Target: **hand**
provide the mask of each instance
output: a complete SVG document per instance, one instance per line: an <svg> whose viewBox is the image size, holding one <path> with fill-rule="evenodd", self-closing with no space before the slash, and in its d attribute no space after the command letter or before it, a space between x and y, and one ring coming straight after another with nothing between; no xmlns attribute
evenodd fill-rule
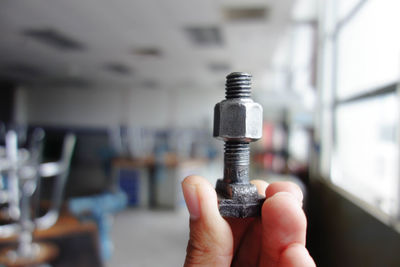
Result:
<svg viewBox="0 0 400 267"><path fill-rule="evenodd" d="M306 225L306 218L302 208L303 194L296 184L288 182L278 182L268 185L263 181L252 181L257 187L259 194L265 195L266 199L263 205L261 218L248 218L244 219L230 218L224 219L219 213L216 194L212 185L202 177L196 176L189 176L183 181L182 186L185 199L190 215L190 237L187 248L187 254L184 266L247 266L280 267L311 267L316 265L305 247Z"/></svg>

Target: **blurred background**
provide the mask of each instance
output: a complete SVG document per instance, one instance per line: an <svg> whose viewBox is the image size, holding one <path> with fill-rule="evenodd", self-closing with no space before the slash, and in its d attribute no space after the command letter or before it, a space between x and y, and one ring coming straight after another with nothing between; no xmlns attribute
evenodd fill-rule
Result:
<svg viewBox="0 0 400 267"><path fill-rule="evenodd" d="M179 266L183 264L188 236L188 216L179 183L189 174L204 175L213 185L223 174L223 143L212 138L213 106L224 98L225 76L233 71L244 71L253 75L252 98L264 107L263 138L252 145L250 178L269 181L290 180L300 185L306 197L304 208L308 218L307 246L318 266L400 266L399 94L400 62L400 37L398 33L400 2L395 0L202 0L116 0L112 1L72 0L1 0L0 6L0 264L8 266Z"/></svg>

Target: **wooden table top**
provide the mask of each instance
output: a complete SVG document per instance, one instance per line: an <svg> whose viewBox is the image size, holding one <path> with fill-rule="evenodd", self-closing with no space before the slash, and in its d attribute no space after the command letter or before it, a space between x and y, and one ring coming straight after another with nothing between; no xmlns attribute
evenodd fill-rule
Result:
<svg viewBox="0 0 400 267"><path fill-rule="evenodd" d="M35 239L45 239L49 238L60 237L76 233L91 232L95 233L97 230L97 225L93 222L81 222L74 217L73 215L66 211L64 211L60 216L57 222L53 226L48 229L42 230L35 230L33 234ZM5 238L0 238L0 244L12 241L16 241L17 237L15 236Z"/></svg>

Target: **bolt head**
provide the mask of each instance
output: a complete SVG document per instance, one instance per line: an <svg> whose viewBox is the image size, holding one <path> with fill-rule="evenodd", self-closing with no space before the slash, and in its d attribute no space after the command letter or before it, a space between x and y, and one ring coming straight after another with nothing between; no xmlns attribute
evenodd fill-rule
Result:
<svg viewBox="0 0 400 267"><path fill-rule="evenodd" d="M231 141L250 142L258 140L262 137L262 118L263 110L261 106L250 99L228 99L216 104L214 111L214 127L213 136L224 141Z"/></svg>
<svg viewBox="0 0 400 267"><path fill-rule="evenodd" d="M264 201L266 198L258 194L257 189L253 184L230 184L226 183L222 180L217 180L216 190L218 194L219 209L220 213L223 217L235 217L240 218L261 216L261 208Z"/></svg>

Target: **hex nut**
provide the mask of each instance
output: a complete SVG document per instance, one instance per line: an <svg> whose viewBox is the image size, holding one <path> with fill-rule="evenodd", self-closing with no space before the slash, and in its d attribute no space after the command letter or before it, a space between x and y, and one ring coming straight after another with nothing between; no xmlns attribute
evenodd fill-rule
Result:
<svg viewBox="0 0 400 267"><path fill-rule="evenodd" d="M263 111L262 106L250 99L227 99L216 104L214 110L214 127L213 136L224 141L231 141L235 140L243 142L251 142L260 139L262 135L262 119Z"/></svg>

